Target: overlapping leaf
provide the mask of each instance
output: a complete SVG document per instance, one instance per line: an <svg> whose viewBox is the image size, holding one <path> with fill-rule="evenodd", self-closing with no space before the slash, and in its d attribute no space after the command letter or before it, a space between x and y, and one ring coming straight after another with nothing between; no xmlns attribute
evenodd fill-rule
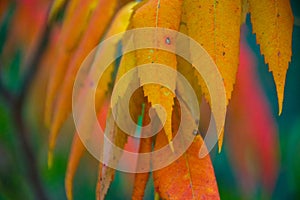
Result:
<svg viewBox="0 0 300 200"><path fill-rule="evenodd" d="M235 81L238 64L240 31L241 15L241 0L223 1L207 0L203 1L189 0L185 0L183 6L183 15L185 15L182 22L187 25L188 35L194 39L205 48L205 49L214 60L223 78L226 91L227 100L230 99ZM208 90L201 76L197 72L198 79L205 97L208 101L210 98ZM219 139L219 147L222 147L223 133Z"/></svg>
<svg viewBox="0 0 300 200"><path fill-rule="evenodd" d="M116 2L104 0L100 2L92 17L86 32L82 40L69 65L68 69L64 83L62 84L62 88L59 94L55 108L55 111L51 128L49 148L49 154L50 160L52 156L52 152L59 129L66 118L68 114L71 110L72 100L72 95L73 85L75 80L76 74L81 64L85 58L90 52L98 43L101 37L105 30L103 27L101 30L94 28L97 26L108 25L116 7ZM115 19L106 35L106 38L126 30L132 12L132 8L136 3L129 3L117 13ZM97 107L101 106L106 98L106 94L108 90L109 83L111 83L111 75L115 67L115 63L112 63L107 69L101 78L98 84L102 88L97 89L96 96ZM108 6L111 10L110 15L104 15L103 12L107 10ZM98 56L101 59L101 55L105 53L103 48ZM117 45L118 41L116 41L115 47L115 51L117 51ZM94 60L99 61L99 58Z"/></svg>
<svg viewBox="0 0 300 200"><path fill-rule="evenodd" d="M136 173L135 176L134 187L132 196L132 200L142 200L144 196L146 186L149 178L150 172L146 172L144 173ZM148 138L141 138L140 141L139 153L148 153L152 151L152 138L150 137ZM146 113L143 118L143 126L145 126L149 124L151 122L148 114L150 107L150 105L151 104L147 103L145 108L145 112L143 113ZM149 162L148 165L150 169L150 159L147 161ZM141 135L143 134L142 132ZM138 164L139 166L139 161Z"/></svg>
<svg viewBox="0 0 300 200"><path fill-rule="evenodd" d="M86 29L91 14L99 2L95 0L84 1L82 0L78 1L77 0L69 2L65 18L62 28L60 36L59 47L55 47L57 50L54 58L52 64L53 66L49 80L47 94L45 110L45 120L48 127L52 121L53 109L54 104L57 93L59 91L60 85L63 81L67 68L69 61L79 42L81 37ZM73 25L76 24L76 26Z"/></svg>
<svg viewBox="0 0 300 200"><path fill-rule="evenodd" d="M107 37L125 29L130 22L128 29L147 27L161 27L175 30L187 34L201 44L216 63L223 78L228 104L234 86L238 64L240 32L240 25L245 21L245 17L248 12L248 2L254 32L261 47L261 51L269 68L273 73L278 95L279 112L281 114L286 72L291 55L291 42L293 18L288 0L234 0L230 1L208 0L199 1L195 0L145 0L137 5L131 18L131 10L133 3L122 9L124 16L119 13L107 33ZM73 0L67 4L67 10L61 33L60 43L62 46L57 52L49 84L46 106L46 120L51 124L50 153L53 149L58 131L71 109L71 98L74 79L81 63L86 56L102 37L118 7L118 2L128 2L113 0L89 1ZM165 199L200 199L204 197L218 199L219 196L212 165L209 156L202 159L198 159L198 152L203 142L202 138L198 135L186 153L169 166L154 172L155 186L160 196ZM200 104L202 94L210 101L208 90L201 76L192 67L193 63L188 63L183 59L171 53L155 49L145 49L124 54L118 67L115 62L110 65L99 82L96 95L96 111L100 108L109 94L110 86L114 84L115 72L117 81L130 70L139 65L153 63L163 64L177 70L185 76L197 94L198 101ZM165 108L167 117L164 129L156 136L155 150L166 144L170 143L178 127L179 106L174 105L175 90L183 86L175 84L178 77L162 74L158 76L171 80L170 89L160 85L152 84L145 85L134 95L138 98L130 102L130 115L136 121L138 116L141 112L141 105L146 102L146 96L150 105L159 104ZM127 94L131 81L138 77L141 84L148 79L149 74L139 70L122 86L122 89L118 94L118 99L112 102L112 107L116 108L118 119L130 120L124 111L126 106L120 99ZM66 181L67 196L71 200L72 180L79 161L82 145L79 140L75 137L69 164ZM100 163L97 187L97 199L104 199L115 173L114 169ZM117 146L123 148L127 140L126 134L118 127L110 115L107 121L106 133ZM136 180L132 199L142 199L149 173L136 174ZM115 155L114 149L109 149L103 143L102 147L107 153L106 158L108 162L119 159L121 155ZM140 140L140 152L150 151L152 138ZM58 0L53 5L52 16L63 3L63 0ZM162 40L168 45L174 45L172 39L166 35ZM126 35L122 41L123 47L128 45ZM77 28L70 38L70 33L75 23ZM219 147L221 147L223 135L219 139ZM120 41L116 41L115 46L116 52ZM157 110L158 117L163 118L161 113ZM185 102L190 97L181 97ZM137 36L137 41L145 36ZM102 62L98 58L94 62ZM62 90L58 88L62 82Z"/></svg>
<svg viewBox="0 0 300 200"><path fill-rule="evenodd" d="M179 24L180 26L182 0L176 0L172 1L164 0L149 0L137 10L133 16L132 21L133 28L150 27L162 27L171 29L179 31ZM171 118L173 107L174 102L175 81L176 77L168 75L167 79L171 80L170 82L174 83L174 84L169 86L172 91L165 87L155 84L148 84L143 86L145 96L147 96L149 101L152 105L157 104L163 106L166 111L166 121L164 125L164 128L170 142L171 142L172 138ZM169 52L164 51L155 49L154 50L150 49L151 50L140 50L136 52L136 57L137 65L140 65L150 63L155 63L164 64L176 70L177 64L176 59L176 55ZM138 75L142 84L150 74L139 70ZM162 40L166 40L166 43L172 43L172 39L165 35L165 39L162 38ZM163 114L157 110L159 118L163 120ZM138 41L142 41L142 37L136 40ZM165 76L161 74L160 76Z"/></svg>
<svg viewBox="0 0 300 200"><path fill-rule="evenodd" d="M200 148L203 144L203 141L200 135L197 135L191 145L184 154L175 161L166 167L153 172L154 182L156 190L159 194L161 198L166 199L219 199L219 194L217 185L212 164L210 160L210 156L208 155L201 159L198 157ZM167 140L163 132L157 134L154 150L158 150L167 144ZM173 133L176 135L180 121L178 110L174 113L173 122ZM184 128L186 128L191 124L183 124ZM191 132L185 134L193 134L191 130ZM190 115L188 117L193 121Z"/></svg>
<svg viewBox="0 0 300 200"><path fill-rule="evenodd" d="M97 199L103 200L108 190L116 170L110 167L105 164L99 163L99 176L98 180L99 182L97 186ZM123 149L126 143L128 135L121 130L117 125L118 124L114 121L119 119L114 119L112 113L108 118L106 125L105 134L106 132L108 138L117 146ZM130 108L130 114L133 118L133 122L137 123L139 117L142 112L142 105L145 100L142 89L140 87L133 95L133 97L129 103ZM106 163L118 163L119 159L121 158L121 154L114 149L104 143L102 147L104 154L103 156ZM117 117L122 120L131 120L126 114L122 112L125 106L129 106L121 101L116 104L117 108L116 110L118 114Z"/></svg>

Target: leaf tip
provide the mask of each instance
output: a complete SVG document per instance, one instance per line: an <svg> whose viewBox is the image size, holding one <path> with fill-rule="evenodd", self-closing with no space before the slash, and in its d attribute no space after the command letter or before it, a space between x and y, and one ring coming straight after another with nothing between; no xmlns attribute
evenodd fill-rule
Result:
<svg viewBox="0 0 300 200"><path fill-rule="evenodd" d="M49 139L48 155L48 169L51 169L53 164L53 153L55 145L55 138L53 133L55 132L51 131Z"/></svg>
<svg viewBox="0 0 300 200"><path fill-rule="evenodd" d="M218 143L218 153L221 153L222 149L223 142L224 136L224 126L220 135L219 134Z"/></svg>
<svg viewBox="0 0 300 200"><path fill-rule="evenodd" d="M160 200L160 196L158 192L155 192L154 199L155 200Z"/></svg>
<svg viewBox="0 0 300 200"><path fill-rule="evenodd" d="M282 113L283 101L283 100L284 99L280 99L278 102L278 115L279 117Z"/></svg>
<svg viewBox="0 0 300 200"><path fill-rule="evenodd" d="M51 169L53 165L53 152L54 151L50 150L48 152L48 159L47 163L48 165L48 169Z"/></svg>
<svg viewBox="0 0 300 200"><path fill-rule="evenodd" d="M284 95L284 81L283 84L277 83L280 82L275 80L276 89L278 102L278 116L280 116L282 112L283 107Z"/></svg>
<svg viewBox="0 0 300 200"><path fill-rule="evenodd" d="M176 152L174 150L173 142L171 140L169 143L172 153Z"/></svg>
<svg viewBox="0 0 300 200"><path fill-rule="evenodd" d="M65 187L67 200L73 200L73 195L72 186L73 188L72 182L67 182L70 180L65 179Z"/></svg>
<svg viewBox="0 0 300 200"><path fill-rule="evenodd" d="M221 142L221 140L218 141L218 153L221 153L222 150L223 138Z"/></svg>

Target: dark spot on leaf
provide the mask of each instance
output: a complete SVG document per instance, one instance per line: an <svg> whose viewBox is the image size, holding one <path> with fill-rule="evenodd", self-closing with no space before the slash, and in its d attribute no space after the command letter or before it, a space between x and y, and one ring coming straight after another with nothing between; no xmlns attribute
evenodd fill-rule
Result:
<svg viewBox="0 0 300 200"><path fill-rule="evenodd" d="M165 40L166 44L170 45L171 43L171 41L169 37L168 36Z"/></svg>

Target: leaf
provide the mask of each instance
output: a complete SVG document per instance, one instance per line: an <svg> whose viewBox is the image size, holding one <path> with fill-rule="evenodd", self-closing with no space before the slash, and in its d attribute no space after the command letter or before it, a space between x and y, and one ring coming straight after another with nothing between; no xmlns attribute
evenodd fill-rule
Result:
<svg viewBox="0 0 300 200"><path fill-rule="evenodd" d="M85 150L85 148L81 141L81 140L78 135L78 133L75 133L73 139L71 150L69 157L67 168L66 176L65 179L65 183L66 195L68 200L72 200L73 198L73 180L81 158L83 153Z"/></svg>
<svg viewBox="0 0 300 200"><path fill-rule="evenodd" d="M109 188L110 184L113 180L115 172L115 170L106 166L101 163L99 163L99 172L97 184L96 189L96 198L97 200L101 200L104 199L107 192Z"/></svg>
<svg viewBox="0 0 300 200"><path fill-rule="evenodd" d="M210 0L201 1L191 0L185 0L183 6L183 16L186 21L182 21L182 23L186 23L188 31L188 35L194 39L205 48L205 49L214 60L223 78L227 99L227 105L233 90L233 86L235 82L238 65L241 16L241 1L239 0L226 1ZM200 74L196 73L200 86L201 84L202 91L207 100L210 101L208 90ZM223 132L219 138L219 150L221 149L223 138Z"/></svg>
<svg viewBox="0 0 300 200"><path fill-rule="evenodd" d="M72 60L69 65L67 74L61 90L58 97L56 106L54 107L55 112L53 117L53 121L51 125L50 140L49 145L49 149L50 159L52 156L52 152L54 148L56 139L60 128L71 110L72 102L72 95L73 87L75 79L77 72L83 61L88 54L98 43L100 39L101 35L104 33L105 29L102 29L102 33L101 33L99 29L94 29L97 24L101 26L100 22L107 21L105 22L109 24L110 18L102 13L108 9L104 6L110 5L112 10L111 13L112 16L115 9L116 2L104 0L100 3L93 16L90 22L89 26L85 35L83 38L79 47L75 53ZM117 13L115 18L112 24L105 37L106 38L118 33L125 31L129 22L128 22L132 12L132 7L137 3L131 2L125 6ZM100 79L98 86L101 85L100 89L99 86L96 92L96 97L95 101L98 108L97 111L101 107L105 99L109 84L112 78L111 75L115 67L115 63L112 63L107 69ZM101 57L105 50L102 49L97 58L95 58L95 62L100 62ZM114 50L117 51L117 46ZM116 47L118 42L116 41Z"/></svg>
<svg viewBox="0 0 300 200"><path fill-rule="evenodd" d="M145 190L149 177L150 172L145 172L147 173L136 173L135 176L134 187L133 189L132 200L142 200L144 196ZM140 142L139 153L146 153L151 152L152 148L152 138L150 137L146 138L140 138ZM143 122L143 126L147 125L151 122L150 118L148 114L151 106L148 102L146 105L144 117ZM150 166L150 159L149 161L149 168ZM137 164L139 165L139 159ZM140 134L143 135L143 134L144 133Z"/></svg>
<svg viewBox="0 0 300 200"><path fill-rule="evenodd" d="M125 95L128 88L131 83L131 79L135 80L132 74L128 73L126 73L136 67L136 60L135 51L132 51L122 55L115 82L116 84L125 74L128 76L132 75L132 77L124 79L126 82L118 87L123 87L118 90L117 96L122 98ZM132 17L139 8L147 2L143 1L139 3L133 8L133 12L129 21L130 21L127 30L129 30L133 29ZM126 34L125 34L122 39L122 51L127 48L128 45L132 45L130 40ZM114 107L118 102L119 101L115 101L112 98L111 107Z"/></svg>
<svg viewBox="0 0 300 200"><path fill-rule="evenodd" d="M255 194L257 191L256 185L260 185L259 191L263 194L266 192L271 195L275 185L279 166L279 143L278 132L275 126L276 123L269 106L266 98L261 87L257 81L256 66L255 57L250 50L250 47L245 46L246 42L244 41L241 45L240 64L237 76L237 82L229 108L228 117L228 143L227 147L231 156L232 167L236 170L233 171L237 174L237 180L245 195L247 194L246 198L250 199L257 198Z"/></svg>
<svg viewBox="0 0 300 200"><path fill-rule="evenodd" d="M246 19L247 15L249 12L249 5L248 0L242 0L242 9L241 20L241 24L245 24L246 23Z"/></svg>
<svg viewBox="0 0 300 200"><path fill-rule="evenodd" d="M55 47L57 50L54 56L52 65L53 65L52 71L49 73L51 74L49 79L47 93L45 109L45 120L47 127L52 123L53 108L56 94L59 91L60 85L63 82L69 61L74 51L77 46L82 35L85 29L91 14L97 4L97 0L91 0L87 1L81 0L80 2L73 1L68 5L65 18L60 35L59 42L59 48Z"/></svg>
<svg viewBox="0 0 300 200"><path fill-rule="evenodd" d="M293 16L292 11L290 5L290 1L286 0L277 0L273 1L269 0L249 0L249 8L253 30L256 35L257 42L260 46L261 53L265 56L265 63L269 65L269 71L271 71L273 75L276 87L278 100L279 114L280 115L282 111L282 107L284 94L284 90L287 68L288 70L288 65L291 59L292 31L293 33Z"/></svg>
<svg viewBox="0 0 300 200"><path fill-rule="evenodd" d="M114 119L111 113L106 123L106 127L105 132L110 140L117 146L123 149L127 141L128 135L121 130L117 125L114 120L118 120L117 118L127 121L129 117L123 112L125 106L129 106L122 101L120 101L115 105L117 106L116 113L117 111L116 119ZM99 169L100 169L98 178L99 182L97 185L97 193L96 195L97 199L104 199L105 196L113 179L114 174L115 170L105 164L99 163ZM131 116L133 117L133 121L137 123L139 115L142 113L142 105L145 101L142 89L141 88L136 90L131 99L129 103L130 111ZM104 144L103 143L104 160L108 163L117 163L121 157L121 155L113 149L111 149Z"/></svg>
<svg viewBox="0 0 300 200"><path fill-rule="evenodd" d="M197 100L199 105L199 107L202 100L202 93L200 85L198 84L198 80L196 74L196 69L192 66L193 65L181 57L177 55L177 68L178 72L182 74L188 81L195 93L197 97ZM187 103L193 97L189 96L188 97L186 93L182 95L181 96L180 91L186 91L185 87L188 87L184 84L178 85L177 83L176 87L176 91L181 97L186 104L187 105L193 105L193 103ZM181 23L180 26L180 32L185 34L189 34L187 32L187 27L185 23ZM185 47L180 46L183 48L189 49L191 47L188 45ZM195 108L189 108L191 110ZM181 17L184 18L184 15ZM185 43L188 44L188 42ZM190 55L187 56L190 57Z"/></svg>
<svg viewBox="0 0 300 200"><path fill-rule="evenodd" d="M200 135L197 135L191 145L186 152L175 161L166 167L153 172L154 182L156 190L159 194L162 199L219 199L218 187L216 181L212 164L210 159L209 154L205 157L201 159L198 157L201 146L204 145L203 141ZM167 144L167 139L162 131L157 135L154 150L158 150L159 149ZM173 125L173 131L174 135L177 132L179 124L178 122L179 118L179 113L174 112L173 117L174 124ZM178 107L176 104L174 111ZM192 134L191 132L186 134Z"/></svg>
<svg viewBox="0 0 300 200"><path fill-rule="evenodd" d="M141 200L143 199L147 183L149 178L150 172L146 172L144 173L136 173L135 175L134 190L133 188L132 200ZM150 152L152 148L152 139L151 137L149 138L141 138L140 141L140 147L139 152L141 153ZM150 162L149 160L149 164L150 166Z"/></svg>
<svg viewBox="0 0 300 200"><path fill-rule="evenodd" d="M175 30L179 30L180 19L181 17L181 12L182 0L166 1L168 0L148 0L145 4L138 8L134 14L132 19L132 23L134 28L148 27L162 27L171 29ZM171 122L171 117L174 101L175 81L176 77L171 77L169 74L166 78L171 80L174 85L170 85L172 91L165 87L155 84L148 84L143 86L144 93L148 98L149 102L153 105L158 104L162 106L166 111L166 121L164 127L166 133L168 137L169 143L172 139ZM151 50L142 50L136 51L136 56L137 66L144 64L151 63L151 62L156 63L164 64L174 69L176 69L177 64L176 59L176 55L165 51L155 49L155 50L149 49ZM149 73L142 72L139 70L138 74L141 83L148 79ZM163 119L164 111L156 110L160 119ZM162 77L167 75L160 74L161 78ZM166 36L166 39L172 40Z"/></svg>
<svg viewBox="0 0 300 200"><path fill-rule="evenodd" d="M167 167L160 170L154 172L155 186L160 195L164 199L220 199L213 169L210 159L208 154L205 158L199 159L198 154L199 149L204 142L199 134L195 139L188 151L176 161Z"/></svg>
<svg viewBox="0 0 300 200"><path fill-rule="evenodd" d="M77 132L74 136L70 154L68 163L67 168L66 176L65 180L65 184L67 199L73 199L73 193L72 195L73 185L73 181L78 165L83 153L85 152L85 148ZM105 128L105 120L107 113L108 108L107 104L109 103L105 102L100 111L98 115L98 121L100 125L100 126Z"/></svg>

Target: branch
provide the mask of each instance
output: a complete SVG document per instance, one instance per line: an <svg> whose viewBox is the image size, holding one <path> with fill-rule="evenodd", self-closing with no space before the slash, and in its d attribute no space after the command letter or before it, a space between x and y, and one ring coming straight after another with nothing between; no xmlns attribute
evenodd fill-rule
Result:
<svg viewBox="0 0 300 200"><path fill-rule="evenodd" d="M47 45L49 39L50 29L49 25L46 25L41 36L39 43L37 46L32 58L28 65L25 69L28 69L24 76L21 86L19 95L15 95L10 92L5 86L0 77L0 94L8 104L12 112L13 119L17 129L16 133L21 143L22 148L25 159L26 165L27 174L33 189L36 199L42 200L46 200L48 199L42 185L38 171L37 163L30 142L28 138L29 133L28 129L25 124L24 119L22 114L25 100L31 83L35 76L42 56Z"/></svg>

